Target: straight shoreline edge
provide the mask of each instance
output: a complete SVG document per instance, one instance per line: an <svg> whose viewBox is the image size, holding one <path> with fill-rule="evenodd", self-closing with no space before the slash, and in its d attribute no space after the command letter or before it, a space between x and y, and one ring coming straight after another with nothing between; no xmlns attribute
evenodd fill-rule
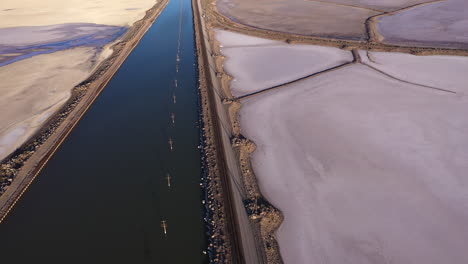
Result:
<svg viewBox="0 0 468 264"><path fill-rule="evenodd" d="M98 66L88 78L73 88L70 97L63 107L52 115L39 131L37 132L19 148L0 162L0 171L5 168L12 170L15 176L11 184L0 197L0 224L3 222L11 210L31 184L83 117L134 49L168 4L170 0L160 0L153 7L146 11L145 16L140 20L134 23L119 41L112 45L113 54L102 62Z"/></svg>
<svg viewBox="0 0 468 264"><path fill-rule="evenodd" d="M208 206L214 215L223 215L223 219L210 219L218 225L218 232L224 234L225 245L218 246L215 241L209 241L215 246L214 252L221 257L222 262L218 262L212 259L213 263L236 263L282 264L279 246L276 240L275 232L283 221L283 214L266 200L262 195L252 168L250 158L256 147L254 143L241 135L237 114L241 106L240 102L233 100L229 87L231 77L224 71L223 66L224 57L220 54L219 47L213 33L213 28L223 28L213 21L213 8L211 0L192 0L193 4L197 47L202 114L203 118L204 150L206 163L208 170L207 191L222 194L218 201L214 200L214 204Z"/></svg>

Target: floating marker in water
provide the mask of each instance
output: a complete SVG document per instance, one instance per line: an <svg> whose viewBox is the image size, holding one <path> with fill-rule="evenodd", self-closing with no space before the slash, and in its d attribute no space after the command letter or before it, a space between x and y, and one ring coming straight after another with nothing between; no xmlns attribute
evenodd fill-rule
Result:
<svg viewBox="0 0 468 264"><path fill-rule="evenodd" d="M168 141L171 152L174 148L173 147L174 141L173 143L172 137L171 139L170 137Z"/></svg>
<svg viewBox="0 0 468 264"><path fill-rule="evenodd" d="M171 113L171 118L172 124L175 124L175 114L173 113Z"/></svg>
<svg viewBox="0 0 468 264"><path fill-rule="evenodd" d="M162 220L161 222L161 226L165 235L167 235L167 225L166 220Z"/></svg>
<svg viewBox="0 0 468 264"><path fill-rule="evenodd" d="M169 173L166 174L167 183L168 187L171 187L171 177Z"/></svg>

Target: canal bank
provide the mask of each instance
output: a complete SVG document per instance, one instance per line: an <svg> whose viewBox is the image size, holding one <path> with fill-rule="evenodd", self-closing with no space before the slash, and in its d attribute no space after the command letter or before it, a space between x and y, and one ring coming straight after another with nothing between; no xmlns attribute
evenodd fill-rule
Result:
<svg viewBox="0 0 468 264"><path fill-rule="evenodd" d="M207 247L203 220L202 191L200 187L200 165L198 100L196 59L191 7L190 1L172 0L117 72L104 90L66 139L0 226L2 261L14 263L46 262L55 263L207 263L207 256L203 253Z"/></svg>
<svg viewBox="0 0 468 264"><path fill-rule="evenodd" d="M209 1L193 0L197 41L200 83L205 141L206 164L209 169L208 187L207 191L211 198L210 208L214 216L213 221L213 227L218 234L211 241L218 254L223 257L223 263L282 263L274 233L281 223L283 218L281 213L264 199L257 185L250 163L250 153L254 151L255 145L241 135L237 119L237 112L240 107L240 103L233 100L229 90L230 77L224 73L223 66L224 57L219 53L219 46L215 39L210 22L211 13L205 11L211 3Z"/></svg>
<svg viewBox="0 0 468 264"><path fill-rule="evenodd" d="M115 74L145 34L167 5L170 0L159 0L151 9L147 11L145 17L134 24L118 42L110 47L113 51L112 55L103 61L89 77L73 89L70 97L63 107L46 121L42 128L17 150L1 161L0 166L0 174L1 178L8 178L12 180L11 184L4 193L0 193L0 224L20 198L81 119Z"/></svg>

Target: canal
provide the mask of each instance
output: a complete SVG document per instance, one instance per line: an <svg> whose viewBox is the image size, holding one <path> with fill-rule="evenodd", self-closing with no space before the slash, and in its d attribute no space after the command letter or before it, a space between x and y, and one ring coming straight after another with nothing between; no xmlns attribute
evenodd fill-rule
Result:
<svg viewBox="0 0 468 264"><path fill-rule="evenodd" d="M200 162L198 114L197 70L191 0L172 0L122 66L94 104L5 220L0 226L0 258L2 263L100 263L137 263L184 263L207 263L207 257L202 253L207 247L203 220L202 193L200 186Z"/></svg>

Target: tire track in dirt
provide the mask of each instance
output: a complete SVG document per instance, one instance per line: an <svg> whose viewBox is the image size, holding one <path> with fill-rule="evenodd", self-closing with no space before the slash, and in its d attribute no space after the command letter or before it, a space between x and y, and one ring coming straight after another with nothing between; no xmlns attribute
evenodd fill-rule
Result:
<svg viewBox="0 0 468 264"><path fill-rule="evenodd" d="M404 80L394 76L367 63L363 62L358 50L352 50L352 53L354 58L354 62L361 64L371 69L392 79L408 84L413 85L424 88L436 90L449 93L456 94L456 92L454 91L449 90L441 88L416 83L409 81ZM372 58L367 50L366 53L367 57L371 62L376 63Z"/></svg>
<svg viewBox="0 0 468 264"><path fill-rule="evenodd" d="M315 2L322 3L331 5L347 7L355 8L360 9L368 10L376 12L384 12L386 11L361 6L348 4L338 3L331 2L318 0L306 0L304 1Z"/></svg>
<svg viewBox="0 0 468 264"><path fill-rule="evenodd" d="M356 62L348 62L343 64L314 73L288 82L271 87L263 89L259 91L244 95L238 97L234 100L241 100L245 99L250 98L256 95L262 94L281 88L309 79L320 76L321 75L335 71L354 64Z"/></svg>
<svg viewBox="0 0 468 264"><path fill-rule="evenodd" d="M392 79L408 84L413 85L424 88L436 90L449 93L456 94L455 91L445 89L412 82L401 79L383 71L364 62L363 62L358 50L354 48L351 52L353 56L353 61L349 62L333 67L317 72L311 74L291 81L274 86L267 88L251 93L237 97L232 100L239 101L250 98L254 96L262 94L281 88L309 79L344 68L351 65L356 64L361 64L371 69ZM368 52L367 52L368 59L370 56Z"/></svg>
<svg viewBox="0 0 468 264"><path fill-rule="evenodd" d="M385 72L370 65L365 63L361 63L361 64L390 78L398 81L401 82L424 88L436 90L453 94L457 94L457 92L441 88L434 87L416 83L404 80L389 74Z"/></svg>

